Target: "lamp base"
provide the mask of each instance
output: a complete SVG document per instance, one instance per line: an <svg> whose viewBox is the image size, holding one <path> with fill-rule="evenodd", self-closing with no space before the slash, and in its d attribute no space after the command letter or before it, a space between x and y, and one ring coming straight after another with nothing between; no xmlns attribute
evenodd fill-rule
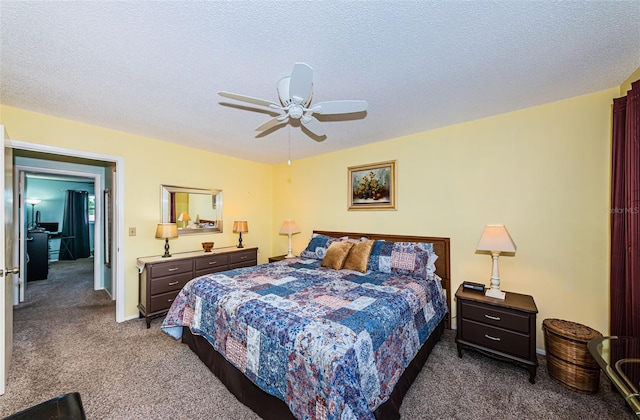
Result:
<svg viewBox="0 0 640 420"><path fill-rule="evenodd" d="M239 232L239 243L237 247L238 248L244 248L243 244L242 243L243 239L242 241L242 232Z"/></svg>
<svg viewBox="0 0 640 420"><path fill-rule="evenodd" d="M162 257L165 258L173 256L169 253L169 242L167 237L165 240L165 248L164 246L165 251Z"/></svg>
<svg viewBox="0 0 640 420"><path fill-rule="evenodd" d="M291 258L295 258L296 256L291 253L288 254L284 257L287 259Z"/></svg>
<svg viewBox="0 0 640 420"><path fill-rule="evenodd" d="M489 297L497 299L504 300L506 295L505 292L500 291L499 289L490 288L486 290L485 295L487 297Z"/></svg>

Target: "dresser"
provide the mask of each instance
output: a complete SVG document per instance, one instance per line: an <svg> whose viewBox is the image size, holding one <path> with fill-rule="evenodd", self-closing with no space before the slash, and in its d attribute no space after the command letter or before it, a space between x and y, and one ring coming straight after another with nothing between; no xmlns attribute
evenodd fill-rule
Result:
<svg viewBox="0 0 640 420"><path fill-rule="evenodd" d="M210 252L199 251L174 254L170 257L165 258L158 256L138 258L137 265L139 272L139 302L138 307L141 317L145 317L148 329L152 318L165 315L182 287L193 278L204 275L237 268L248 267L257 265L257 254L258 248L239 248L235 247L217 248Z"/></svg>
<svg viewBox="0 0 640 420"><path fill-rule="evenodd" d="M481 292L463 289L461 285L456 293L457 323L457 331L456 340L459 357L462 357L462 349L472 349L497 359L509 361L526 368L529 373L529 381L534 384L538 364L536 352L536 317L538 311L532 296L507 292L504 300L487 297Z"/></svg>

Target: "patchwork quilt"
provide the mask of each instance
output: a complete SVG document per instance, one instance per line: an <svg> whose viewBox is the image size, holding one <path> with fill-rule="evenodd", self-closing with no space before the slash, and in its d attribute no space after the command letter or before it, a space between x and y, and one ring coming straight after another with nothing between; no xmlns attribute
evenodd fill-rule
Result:
<svg viewBox="0 0 640 420"><path fill-rule="evenodd" d="M162 324L163 330L176 339L181 337L183 326L187 326L196 334L204 336L218 352L263 390L283 400L297 419L373 419L374 410L389 397L400 376L431 333L448 312L445 293L436 275L430 279L399 274L395 272L336 270L320 267L320 261L315 259L294 258L283 261L208 275L191 280L180 292Z"/></svg>

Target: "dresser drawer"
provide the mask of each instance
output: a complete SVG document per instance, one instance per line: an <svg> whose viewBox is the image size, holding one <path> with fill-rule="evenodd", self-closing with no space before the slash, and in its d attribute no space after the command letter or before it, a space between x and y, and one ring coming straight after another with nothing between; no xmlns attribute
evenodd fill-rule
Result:
<svg viewBox="0 0 640 420"><path fill-rule="evenodd" d="M253 261L255 262L257 258L257 254L256 250L247 250L243 251L237 252L230 254L230 264L234 265L237 264Z"/></svg>
<svg viewBox="0 0 640 420"><path fill-rule="evenodd" d="M168 310L179 292L178 290L170 292L151 296L149 314L157 311L164 311Z"/></svg>
<svg viewBox="0 0 640 420"><path fill-rule="evenodd" d="M228 255L212 255L205 257L195 259L195 268L197 272L201 270L208 270L223 267L221 268L226 269L228 264ZM213 270L209 272L214 272Z"/></svg>
<svg viewBox="0 0 640 420"><path fill-rule="evenodd" d="M180 260L157 264L153 264L150 269L150 274L151 278L156 278L164 276L178 274L187 272L192 273L193 267L191 260Z"/></svg>
<svg viewBox="0 0 640 420"><path fill-rule="evenodd" d="M151 280L150 285L150 292L151 296L167 292L180 290L187 282L191 280L193 276L191 271L187 272L189 273L185 273L168 276L163 277Z"/></svg>
<svg viewBox="0 0 640 420"><path fill-rule="evenodd" d="M528 360L532 357L530 353L530 339L529 335L523 334L494 327L462 318L461 325L462 330L461 339L489 349L505 353Z"/></svg>
<svg viewBox="0 0 640 420"><path fill-rule="evenodd" d="M479 303L463 301L461 306L462 312L459 316L466 319L493 326L507 329L529 335L529 317L521 312L509 311L509 309L485 305Z"/></svg>

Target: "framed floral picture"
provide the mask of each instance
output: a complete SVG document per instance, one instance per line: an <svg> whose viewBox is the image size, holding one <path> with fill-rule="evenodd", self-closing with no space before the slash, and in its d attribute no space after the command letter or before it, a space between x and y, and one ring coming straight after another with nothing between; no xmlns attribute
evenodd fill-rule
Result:
<svg viewBox="0 0 640 420"><path fill-rule="evenodd" d="M396 210L396 161L388 161L372 164L348 167L348 210Z"/></svg>

